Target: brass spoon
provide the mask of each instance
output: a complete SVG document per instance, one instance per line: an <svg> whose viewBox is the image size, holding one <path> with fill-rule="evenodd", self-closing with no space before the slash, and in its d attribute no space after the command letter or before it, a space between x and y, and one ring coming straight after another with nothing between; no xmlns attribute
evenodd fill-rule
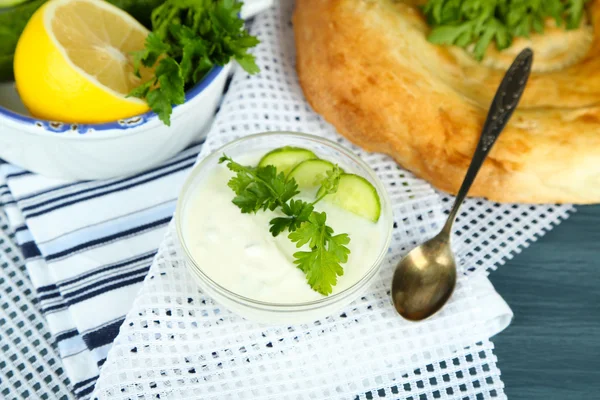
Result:
<svg viewBox="0 0 600 400"><path fill-rule="evenodd" d="M474 155L444 227L438 235L410 251L396 266L392 283L391 294L394 305L399 314L410 320L421 320L429 317L439 310L448 300L455 287L457 270L455 260L451 248L451 236L452 226L458 211L487 155L518 104L528 79L533 59L533 52L527 48L519 54L504 76L492 102Z"/></svg>

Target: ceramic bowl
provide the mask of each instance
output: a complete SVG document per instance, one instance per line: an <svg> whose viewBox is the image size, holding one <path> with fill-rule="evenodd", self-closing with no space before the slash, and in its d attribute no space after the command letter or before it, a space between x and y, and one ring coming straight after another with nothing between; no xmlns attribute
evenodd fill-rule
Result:
<svg viewBox="0 0 600 400"><path fill-rule="evenodd" d="M201 82L187 92L185 103L174 107L170 127L165 126L153 112L113 122L97 124L74 124L43 120L31 117L21 102L12 83L0 83L0 158L27 170L47 176L67 180L88 180L113 178L138 172L152 167L173 156L193 142L201 139L208 129L220 100L231 65L213 68ZM245 0L240 18L247 19L271 6L274 0Z"/></svg>
<svg viewBox="0 0 600 400"><path fill-rule="evenodd" d="M94 124L74 124L42 120L30 116L18 98L13 84L4 84L0 96L0 158L25 169L50 177L68 180L87 180L112 178L138 172L149 168L173 156L194 141L199 140L211 121L218 105L226 82L229 66L213 68L202 81L186 93L186 103L174 107L170 127L163 124L155 113L151 112L114 122Z"/></svg>

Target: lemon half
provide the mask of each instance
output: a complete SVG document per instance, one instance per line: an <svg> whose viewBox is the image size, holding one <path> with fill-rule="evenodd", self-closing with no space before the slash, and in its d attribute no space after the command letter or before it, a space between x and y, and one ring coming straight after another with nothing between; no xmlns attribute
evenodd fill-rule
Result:
<svg viewBox="0 0 600 400"><path fill-rule="evenodd" d="M32 115L40 118L58 121L88 123L98 123L112 121L144 113L149 109L144 100L125 97L131 90L150 77L151 70L143 69L141 78L135 76L131 52L143 49L148 30L127 13L102 0L51 0L35 12L18 41L14 61L14 72L17 89L22 100Z"/></svg>

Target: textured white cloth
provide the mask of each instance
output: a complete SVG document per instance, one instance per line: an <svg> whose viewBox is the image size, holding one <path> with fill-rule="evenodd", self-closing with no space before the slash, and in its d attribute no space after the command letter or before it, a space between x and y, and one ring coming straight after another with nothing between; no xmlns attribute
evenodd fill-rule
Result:
<svg viewBox="0 0 600 400"><path fill-rule="evenodd" d="M79 398L89 397L109 349L147 273L174 211L176 196L185 177L196 159L200 146L196 144L159 166L130 177L101 181L64 182L24 171L10 164L0 164L0 203L22 252L27 270L38 301L39 310L46 320L48 329L53 336L74 394ZM4 177L8 185L2 185Z"/></svg>
<svg viewBox="0 0 600 400"><path fill-rule="evenodd" d="M309 324L268 327L249 322L232 313L198 290L186 269L171 225L131 311L128 315L102 369L94 394L97 398L178 399L188 398L217 399L300 399L394 397L419 399L452 398L504 398L503 387L488 338L506 327L513 314L488 281L486 273L567 216L570 207L502 205L474 199L465 204L457 222L454 242L460 265L460 275L455 293L446 307L435 317L420 323L407 322L397 316L389 300L389 284L394 264L411 248L439 231L452 199L438 193L427 183L402 170L387 156L366 153L343 139L311 109L304 99L294 69L294 46L290 19L293 3L282 0L275 9L257 17L251 29L262 41L255 53L262 72L254 77L237 71L199 158L236 138L247 134L275 130L304 131L332 139L351 148L374 168L390 193L395 215L395 225L390 253L375 284L362 296L337 314Z"/></svg>
<svg viewBox="0 0 600 400"><path fill-rule="evenodd" d="M14 240L14 232L10 227L2 207L0 207L0 310L0 370L0 399L13 400L26 398L67 400L73 397L68 386L68 379L62 366L56 347L52 345L53 341L46 322L38 309L35 289L30 280L25 267L22 254Z"/></svg>

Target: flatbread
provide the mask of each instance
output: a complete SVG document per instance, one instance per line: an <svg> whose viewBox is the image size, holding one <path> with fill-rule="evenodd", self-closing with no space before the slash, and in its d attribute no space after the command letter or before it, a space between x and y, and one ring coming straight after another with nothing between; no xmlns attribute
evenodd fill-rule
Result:
<svg viewBox="0 0 600 400"><path fill-rule="evenodd" d="M294 20L298 75L306 97L314 109L335 126L341 134L367 150L389 154L401 165L443 191L456 193L472 157L489 105L506 68L521 48L531 46L535 52L534 69L519 106L486 161L469 194L501 202L549 203L600 203L600 0L590 1L586 19L578 30L568 31L548 25L545 35L516 40L511 48L501 52L491 46L483 63L476 62L464 49L431 44L426 39L429 29L419 10L408 2L385 0L297 0Z"/></svg>

